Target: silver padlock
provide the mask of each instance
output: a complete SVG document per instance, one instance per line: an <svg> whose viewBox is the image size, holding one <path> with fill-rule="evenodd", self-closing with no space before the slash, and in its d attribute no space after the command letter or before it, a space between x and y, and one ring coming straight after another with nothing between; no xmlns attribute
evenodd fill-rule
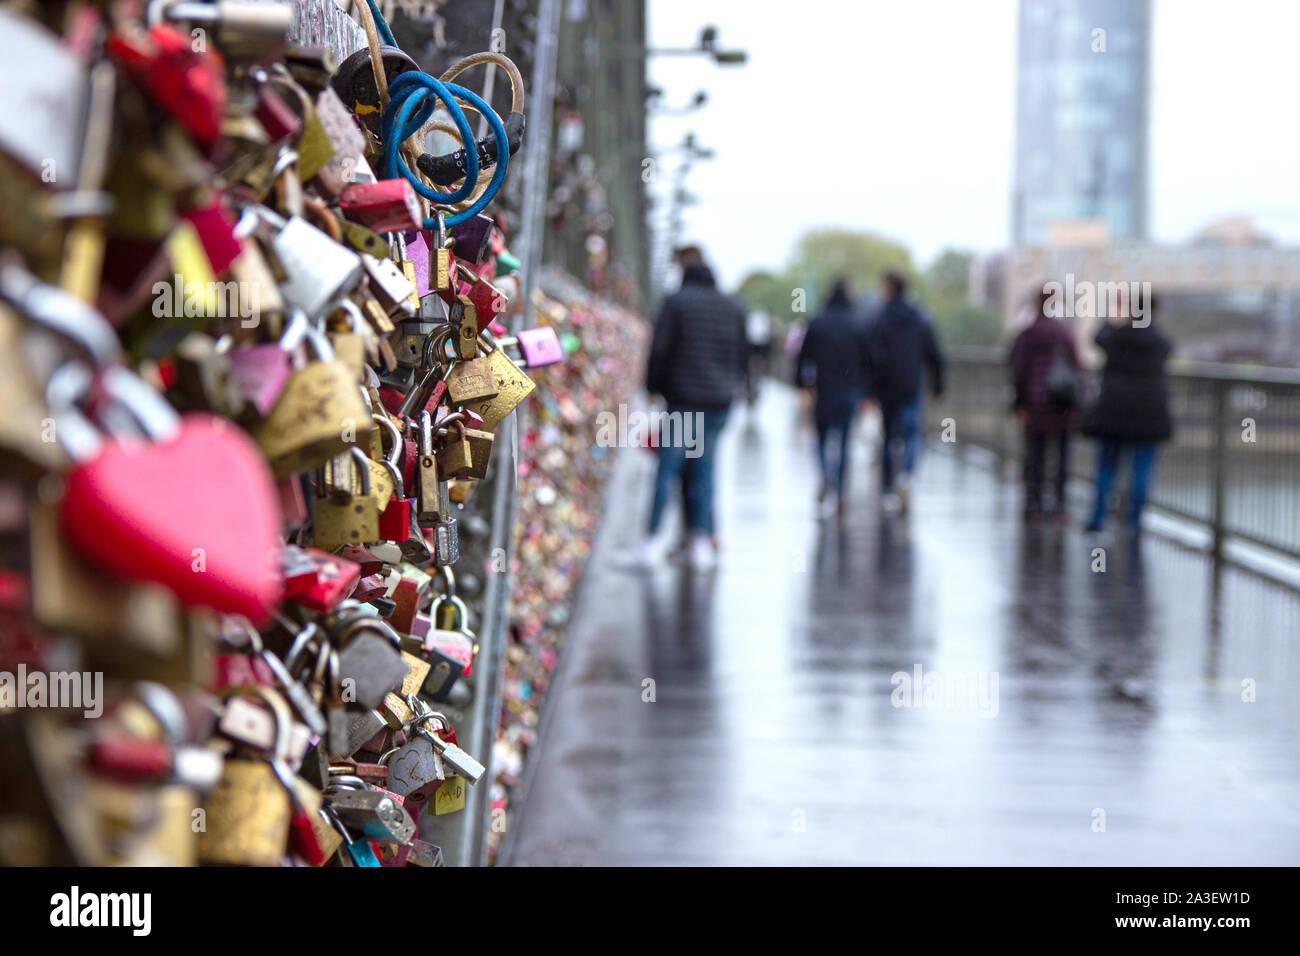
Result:
<svg viewBox="0 0 1300 956"><path fill-rule="evenodd" d="M301 217L292 217L286 221L273 212L258 207L258 216L277 229L271 241L272 249L285 274L285 280L281 285L282 296L291 306L299 308L313 321L323 317L334 309L339 301L357 285L364 271L360 256L337 242Z"/></svg>
<svg viewBox="0 0 1300 956"><path fill-rule="evenodd" d="M411 301L414 289L398 265L389 259L381 259L363 254L361 258L369 283L370 289L383 309L392 317L413 315Z"/></svg>
<svg viewBox="0 0 1300 956"><path fill-rule="evenodd" d="M407 725L408 742L403 746L393 748L382 755L378 761L389 768L386 789L413 802L426 802L446 778L442 759L429 734L421 732L422 725L438 718L436 714L427 711L416 715ZM414 710L414 695L408 695L408 705Z"/></svg>
<svg viewBox="0 0 1300 956"><path fill-rule="evenodd" d="M353 776L332 777L324 792L326 809L353 833L367 840L402 845L409 844L416 834L416 823L391 794L370 788L360 778Z"/></svg>

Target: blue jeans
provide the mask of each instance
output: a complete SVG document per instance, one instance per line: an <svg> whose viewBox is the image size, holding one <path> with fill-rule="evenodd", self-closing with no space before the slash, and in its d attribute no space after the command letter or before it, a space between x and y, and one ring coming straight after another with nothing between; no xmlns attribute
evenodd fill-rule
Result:
<svg viewBox="0 0 1300 956"><path fill-rule="evenodd" d="M687 528L689 532L711 535L714 531L713 496L713 470L714 454L720 433L725 425L728 413L726 409L701 411L670 405L668 409L669 416L679 412L682 422L690 422L688 434L695 444L688 449L682 441L668 441L669 434L661 435L654 497L649 520L649 532L652 536L658 531L664 513L680 482L683 492L683 501Z"/></svg>
<svg viewBox="0 0 1300 956"><path fill-rule="evenodd" d="M881 403L883 430L883 443L881 453L881 490L885 493L893 491L895 475L899 472L909 475L914 471L920 450L922 401L919 395L908 401ZM898 440L902 442L902 465L900 470L895 463L895 444Z"/></svg>
<svg viewBox="0 0 1300 956"><path fill-rule="evenodd" d="M855 390L844 389L828 393L818 393L814 413L814 420L817 436L819 460L823 480L827 487L837 495L842 492L849 455L848 450L849 435L859 396Z"/></svg>
<svg viewBox="0 0 1300 956"><path fill-rule="evenodd" d="M1121 456L1125 450L1132 450L1132 476L1128 525L1135 528L1139 526L1141 513L1145 504L1159 446L1154 443L1125 443L1113 441L1102 441L1099 449L1096 485L1096 497L1090 525L1101 526L1105 521L1107 503L1111 492Z"/></svg>

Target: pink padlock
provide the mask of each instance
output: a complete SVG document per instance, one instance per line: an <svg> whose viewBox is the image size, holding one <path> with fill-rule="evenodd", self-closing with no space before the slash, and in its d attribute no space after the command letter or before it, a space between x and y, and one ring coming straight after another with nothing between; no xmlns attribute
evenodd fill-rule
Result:
<svg viewBox="0 0 1300 956"><path fill-rule="evenodd" d="M264 417L269 414L292 374L293 368L293 355L279 344L271 343L250 346L231 350L228 354L231 378L240 395L254 406L259 414Z"/></svg>
<svg viewBox="0 0 1300 956"><path fill-rule="evenodd" d="M413 232L407 232L405 236L407 255L413 266L417 296L421 298L430 293L429 280L429 253L431 241L431 234L427 229Z"/></svg>
<svg viewBox="0 0 1300 956"><path fill-rule="evenodd" d="M561 362L564 358L563 350L554 328L550 326L541 327L519 331L517 337L520 353L527 367L537 367Z"/></svg>
<svg viewBox="0 0 1300 956"><path fill-rule="evenodd" d="M417 612L414 616L411 623L410 635L422 639L426 638L432 629L432 620L429 615Z"/></svg>

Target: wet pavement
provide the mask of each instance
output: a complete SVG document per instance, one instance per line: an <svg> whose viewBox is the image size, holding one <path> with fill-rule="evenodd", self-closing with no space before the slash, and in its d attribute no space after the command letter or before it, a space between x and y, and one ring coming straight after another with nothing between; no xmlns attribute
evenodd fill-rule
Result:
<svg viewBox="0 0 1300 956"><path fill-rule="evenodd" d="M674 563L638 576L612 567L612 553L636 540L648 506L654 459L641 449L622 450L565 650L500 863L509 864L1031 864L1206 865L1300 863L1300 594L1242 571L1226 569L1217 578L1206 556L1149 533L1140 541L1020 524L1016 483L996 476L978 452L933 445L923 458L908 518L881 516L866 443L855 446L851 511L842 521L819 519L814 501L814 447L789 390L772 386L753 413L735 410L719 451L718 502L723 554L717 571L698 573Z"/></svg>

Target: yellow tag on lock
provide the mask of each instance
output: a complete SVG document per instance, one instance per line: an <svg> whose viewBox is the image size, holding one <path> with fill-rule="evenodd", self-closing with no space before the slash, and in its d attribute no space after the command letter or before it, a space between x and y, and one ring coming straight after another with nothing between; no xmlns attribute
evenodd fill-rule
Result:
<svg viewBox="0 0 1300 956"><path fill-rule="evenodd" d="M463 810L466 803L466 781L458 775L452 773L436 790L434 798L434 815L442 815Z"/></svg>

